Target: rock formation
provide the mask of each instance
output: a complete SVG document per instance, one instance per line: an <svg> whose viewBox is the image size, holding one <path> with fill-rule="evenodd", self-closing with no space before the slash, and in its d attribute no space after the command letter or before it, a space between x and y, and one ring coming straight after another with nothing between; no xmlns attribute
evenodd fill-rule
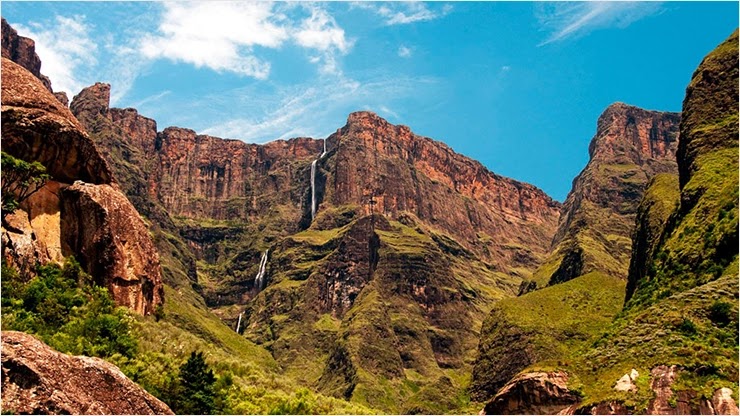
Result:
<svg viewBox="0 0 740 416"><path fill-rule="evenodd" d="M3 256L28 276L32 275L36 264L51 261L60 262L64 256L74 255L99 284L107 287L118 304L127 306L139 313L150 314L162 300L162 286L158 258L142 220L128 200L122 195L107 163L71 112L28 71L10 60L2 58L2 146L4 151L17 158L28 161L39 161L52 177L43 188L24 203L12 218L8 218L3 228ZM94 225L107 227L100 230L92 229L91 217L100 220ZM83 198L81 194L98 195L98 198ZM132 230L139 231L135 237L128 237ZM84 185L68 186L80 180ZM86 189L82 194L72 191ZM114 260L119 262L104 264Z"/></svg>
<svg viewBox="0 0 740 416"><path fill-rule="evenodd" d="M16 30L9 25L5 18L1 18L1 32L2 36L1 47L1 56L15 62L25 68L41 81L48 91L52 92L51 82L48 77L41 74L41 61L35 50L35 44L34 40L18 35Z"/></svg>
<svg viewBox="0 0 740 416"><path fill-rule="evenodd" d="M573 187L565 201L558 229L552 242L552 252L546 263L534 274L539 286L560 283L592 271L598 271L626 279L631 251L631 237L638 205L650 179L659 173L676 173L675 153L678 143L678 127L680 118L678 114L649 111L619 103L615 103L607 108L599 118L596 133L589 146L590 161L573 182Z"/></svg>
<svg viewBox="0 0 740 416"><path fill-rule="evenodd" d="M21 332L3 331L1 335L2 345L2 411L23 414L173 414L167 405L148 393L129 379L115 366L101 359L82 356L70 356L56 351L32 336Z"/></svg>

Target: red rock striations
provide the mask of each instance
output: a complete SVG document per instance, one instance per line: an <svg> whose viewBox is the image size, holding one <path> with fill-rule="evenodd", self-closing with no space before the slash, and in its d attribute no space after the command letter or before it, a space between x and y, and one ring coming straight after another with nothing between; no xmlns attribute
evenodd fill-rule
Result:
<svg viewBox="0 0 740 416"><path fill-rule="evenodd" d="M371 112L358 112L350 115L347 124L327 139L330 152L329 166L335 173L326 186L332 205L365 204L370 193L374 194L377 210L395 219L403 212L411 212L423 221L451 235L467 248L496 263L504 270L512 266L536 266L545 254L558 219L560 205L536 187L494 174L478 162L456 153L443 143L413 134L407 126L394 126Z"/></svg>

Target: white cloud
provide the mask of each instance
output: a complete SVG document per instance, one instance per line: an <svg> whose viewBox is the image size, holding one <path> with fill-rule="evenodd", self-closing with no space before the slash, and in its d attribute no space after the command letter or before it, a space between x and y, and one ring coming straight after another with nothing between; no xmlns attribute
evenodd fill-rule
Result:
<svg viewBox="0 0 740 416"><path fill-rule="evenodd" d="M510 70L512 68L510 67L511 66L505 65L501 67L501 71L506 72Z"/></svg>
<svg viewBox="0 0 740 416"><path fill-rule="evenodd" d="M289 38L288 31L280 25L281 16L273 14L273 3L211 2L183 3L175 2L167 2L159 27L159 35L145 35L141 41L141 52L145 57L153 59L162 58L193 64L197 67L207 67L217 71L227 71L260 79L266 79L270 70L270 64L256 57L252 51L255 46L274 48L278 47Z"/></svg>
<svg viewBox="0 0 740 416"><path fill-rule="evenodd" d="M411 49L403 45L401 45L398 50L398 56L403 58L407 58L411 57L412 53Z"/></svg>
<svg viewBox="0 0 740 416"><path fill-rule="evenodd" d="M385 25L391 25L408 24L417 22L434 20L445 16L452 11L452 5L446 4L437 10L433 10L428 4L421 2L414 1L408 2L386 2L379 5L376 3L367 3L359 1L352 3L352 7L358 8L366 10L370 10L385 19Z"/></svg>
<svg viewBox="0 0 740 416"><path fill-rule="evenodd" d="M544 30L548 31L551 35L540 46L547 44L585 35L597 29L616 27L621 28L627 27L632 23L659 11L662 3L656 2L616 2L571 2L538 4L536 11L537 17Z"/></svg>
<svg viewBox="0 0 740 416"><path fill-rule="evenodd" d="M218 72L226 71L259 79L268 79L271 67L270 63L258 56L258 48L276 49L291 41L302 47L320 53L309 57L310 62L320 64L323 72L333 73L338 72L335 53L347 54L354 44L346 37L345 32L325 9L315 4L304 4L299 7L295 4L280 5L270 2L192 2L185 3L169 2L164 4L164 13L156 35L145 35L141 40L141 51L144 56L151 59L163 58L209 68ZM308 11L308 16L290 18L279 9Z"/></svg>
<svg viewBox="0 0 740 416"><path fill-rule="evenodd" d="M36 51L42 61L41 73L50 78L55 91L65 91L71 94L75 94L88 84L83 73L85 69L96 65L95 52L99 47L90 35L91 27L86 23L84 15L69 17L57 16L52 23L43 25L36 23L31 23L27 26L15 23L11 24L21 35L33 39L36 44Z"/></svg>

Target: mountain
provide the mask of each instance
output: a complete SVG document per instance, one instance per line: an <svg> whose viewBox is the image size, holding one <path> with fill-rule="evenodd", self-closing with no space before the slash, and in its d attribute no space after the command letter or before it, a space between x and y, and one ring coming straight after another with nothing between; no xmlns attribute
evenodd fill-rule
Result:
<svg viewBox="0 0 740 416"><path fill-rule="evenodd" d="M106 162L76 119L43 85L40 80L22 67L3 57L2 66L2 149L11 156L27 162L39 162L49 174L49 180L13 212L3 214L3 258L29 276L34 274L35 264L51 261L61 264L64 257L74 254L87 272L95 276L96 283L108 288L118 304L127 306L141 314L151 314L162 301L163 295L159 257L149 237L146 226L132 205L122 194Z"/></svg>
<svg viewBox="0 0 740 416"><path fill-rule="evenodd" d="M529 289L563 282L593 271L598 271L615 277L626 278L631 251L631 234L634 226L636 209L650 179L660 173L673 173L677 171L675 155L678 144L679 114L644 110L621 103L615 103L608 107L598 119L596 133L589 146L589 162L576 178L563 206L563 210L547 261L536 271Z"/></svg>
<svg viewBox="0 0 740 416"><path fill-rule="evenodd" d="M446 400L446 396L459 396L466 386L460 379L468 372L477 340L477 329L492 300L511 295L543 259L558 220L560 205L533 186L498 176L439 142L413 134L406 126L395 126L369 112L351 113L345 126L324 140L300 138L257 145L196 134L191 130L171 126L158 133L155 122L130 109L109 108L109 85L97 84L80 92L69 106L99 146L107 149L108 160L140 212L167 230L167 241L180 241L195 258L196 280L190 281L213 311L234 327L243 322L241 329L249 339L268 348L289 375L326 393L389 411L449 411L465 404L457 400ZM165 270L165 282L181 288L182 280L171 278ZM444 402L437 407L424 407L438 399Z"/></svg>
<svg viewBox="0 0 740 416"><path fill-rule="evenodd" d="M703 60L687 89L679 128L681 137L676 154L678 174L660 173L652 179L636 211L627 287L620 292L628 299L620 311L621 296L597 297L605 288L609 263L605 262L604 272L598 271L499 303L481 330L480 355L473 373L473 389L478 388L478 399L487 399L486 411L494 414L550 411L571 414L622 414L631 413L726 414L737 413L736 397L738 378L737 283L738 149L738 31ZM496 359L507 362L511 359L521 364L507 369L509 377L495 377ZM535 307L556 303L539 316L530 312ZM510 338L497 339L498 333ZM497 318L505 313L507 321ZM558 322L554 329L551 320Z"/></svg>

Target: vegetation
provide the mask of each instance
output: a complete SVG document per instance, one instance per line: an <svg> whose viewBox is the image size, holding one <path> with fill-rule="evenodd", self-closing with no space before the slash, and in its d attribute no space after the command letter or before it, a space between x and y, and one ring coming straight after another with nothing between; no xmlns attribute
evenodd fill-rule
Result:
<svg viewBox="0 0 740 416"><path fill-rule="evenodd" d="M126 357L133 357L137 350L137 342L133 327L133 319L125 308L116 308L112 299L105 288L92 285L90 276L84 273L77 262L72 258L68 258L62 267L52 264L40 266L37 271L37 276L25 283L14 269L4 266L2 272L3 280L2 303L3 329L16 330L35 334L52 347L60 351L77 355L108 357L119 355Z"/></svg>
<svg viewBox="0 0 740 416"><path fill-rule="evenodd" d="M4 152L1 152L1 163L2 179L1 202L3 217L8 214L16 210L20 204L43 186L50 177L46 172L46 168L40 162L34 162L30 163L14 157Z"/></svg>

